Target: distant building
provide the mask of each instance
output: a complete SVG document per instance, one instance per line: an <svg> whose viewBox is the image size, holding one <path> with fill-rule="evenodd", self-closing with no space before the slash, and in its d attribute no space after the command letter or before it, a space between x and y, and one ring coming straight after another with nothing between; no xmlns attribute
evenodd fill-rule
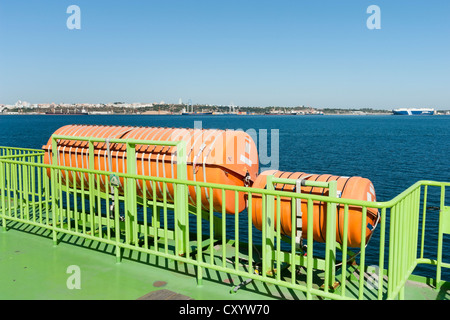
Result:
<svg viewBox="0 0 450 320"><path fill-rule="evenodd" d="M28 108L30 107L30 103L25 101L18 100L14 106L17 108Z"/></svg>

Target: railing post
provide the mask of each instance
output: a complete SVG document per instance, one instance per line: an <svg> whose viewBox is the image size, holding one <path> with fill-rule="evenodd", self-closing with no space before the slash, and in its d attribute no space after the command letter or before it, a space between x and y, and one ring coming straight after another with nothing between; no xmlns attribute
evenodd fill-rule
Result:
<svg viewBox="0 0 450 320"><path fill-rule="evenodd" d="M325 260L326 263L325 268L325 292L327 292L330 286L334 286L335 282L335 278L336 272L335 268L336 260L336 203L327 202L326 232L326 237ZM329 181L329 197L337 198L337 181Z"/></svg>
<svg viewBox="0 0 450 320"><path fill-rule="evenodd" d="M1 204L2 224L2 230L4 231L8 230L6 228L6 217L5 219L6 211L6 183L4 169L4 164L5 166L7 165L0 161L0 182Z"/></svg>
<svg viewBox="0 0 450 320"><path fill-rule="evenodd" d="M125 219L125 223L127 232L126 234L129 242L133 243L138 240L134 238L134 232L133 228L135 220L137 217L136 196L137 198L136 189L136 183L134 179L130 178L126 178L127 180L126 194L125 198L126 204L125 203L126 213L127 217ZM136 157L135 144L127 141L127 147L126 145L127 155L127 174L136 174ZM156 201L156 199L153 200Z"/></svg>
<svg viewBox="0 0 450 320"><path fill-rule="evenodd" d="M88 215L90 222L91 234L94 235L95 231L94 219L95 213L95 203L96 205L95 196L95 174L91 172L88 173L89 181L89 208L90 214ZM91 137L90 139L89 137L89 154L88 152L89 158L89 170L95 170L95 151L94 142Z"/></svg>
<svg viewBox="0 0 450 320"><path fill-rule="evenodd" d="M117 204L113 207L114 212L112 213L114 217L114 222L116 246L116 263L120 263L121 259L122 259L120 243L120 217L119 206L118 202L119 196L118 187L114 187L114 199L118 200L117 201Z"/></svg>
<svg viewBox="0 0 450 320"><path fill-rule="evenodd" d="M57 173L56 169L52 168L51 169L51 189L52 197L51 195L52 203L52 226L53 232L52 230L53 244L57 246L57 234L56 230L57 224L57 203L56 198L57 192L56 188L57 184ZM52 142L52 164L56 166L58 165L58 158L57 143L56 138L53 137Z"/></svg>
<svg viewBox="0 0 450 320"><path fill-rule="evenodd" d="M187 207L186 202L186 190L187 186L182 183L178 183L176 186L176 195L174 212L176 221L175 226L176 249L177 255L184 255L186 246L186 235L189 231L188 226L186 207ZM177 145L177 180L187 180L187 166L186 141L180 141Z"/></svg>
<svg viewBox="0 0 450 320"><path fill-rule="evenodd" d="M450 207L445 207L445 186L441 186L440 208L439 215L439 220L438 243L437 257L436 278L436 289L439 291L442 285L441 280L442 257L443 247L443 234L450 234Z"/></svg>
<svg viewBox="0 0 450 320"><path fill-rule="evenodd" d="M266 214L266 220L262 222L265 224L265 237L263 240L264 251L265 255L263 257L263 267L262 269L265 274L273 274L273 268L272 259L274 251L275 217L275 208L274 199L275 197L271 195L267 195ZM274 175L268 175L267 178L267 190L271 191L275 190L273 183Z"/></svg>

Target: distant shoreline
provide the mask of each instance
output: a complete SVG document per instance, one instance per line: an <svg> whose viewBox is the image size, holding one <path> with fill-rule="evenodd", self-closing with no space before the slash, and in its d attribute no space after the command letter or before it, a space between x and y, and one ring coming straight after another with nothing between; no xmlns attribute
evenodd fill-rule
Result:
<svg viewBox="0 0 450 320"><path fill-rule="evenodd" d="M389 109L382 108L378 109L370 108L335 108L331 107L319 108L304 105L293 107L272 106L260 107L214 105L192 104L168 104L163 102L159 103L130 103L122 102L90 104L86 103L80 104L58 104L54 103L38 104L32 104L27 102L19 101L14 105L4 105L0 104L0 114L16 114L76 115L173 115L196 116L212 115L216 116L223 115L255 115L278 116L283 115L287 116L340 115L348 116L379 115L393 115L395 108ZM443 114L450 114L450 110L437 110L436 113Z"/></svg>
<svg viewBox="0 0 450 320"><path fill-rule="evenodd" d="M161 114L155 113L150 114L140 113L110 113L106 114L100 113L89 113L88 116L171 116L194 117L205 117L236 116L258 116L277 117L281 116L298 117L310 117L333 116L394 116L394 113L374 113L356 114L352 113L326 114L307 114L303 115L279 114L224 114L194 115L196 114L188 115L184 115L177 113L172 114L162 113ZM0 116L27 116L31 115L38 116L49 116L47 117L56 116L81 116L78 114L55 114L35 113L31 112L21 113L12 112L10 113L0 113ZM435 116L450 115L448 114L436 114ZM397 115L398 118L402 116ZM413 116L407 116L410 117L415 117Z"/></svg>

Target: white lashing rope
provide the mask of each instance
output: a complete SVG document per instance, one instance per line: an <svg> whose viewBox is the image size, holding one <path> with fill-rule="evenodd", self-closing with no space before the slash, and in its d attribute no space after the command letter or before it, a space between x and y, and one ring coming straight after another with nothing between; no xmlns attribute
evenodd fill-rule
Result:
<svg viewBox="0 0 450 320"><path fill-rule="evenodd" d="M204 132L202 129L202 140L203 142L193 160L193 167L192 165L193 171L193 180L197 182L196 173L196 168L197 164L196 162L203 152L203 151L207 146L206 142L204 141L209 141L210 137L214 135L214 134L219 131L217 129L213 130L209 130L208 129L209 133L205 139L204 136ZM204 181L206 177L205 174L205 162L203 162L203 170L204 176L203 174ZM206 208L202 201L201 205L205 210L209 210L209 208ZM196 197L200 196L201 198L201 188L199 188L200 194L196 194ZM215 139L211 145L210 151L211 149L213 144L215 143L216 139ZM207 197L207 195L206 188L205 189L205 193ZM208 201L209 203L209 198Z"/></svg>
<svg viewBox="0 0 450 320"><path fill-rule="evenodd" d="M296 201L296 242L297 248L301 248L302 236L302 216L301 203L301 199L297 198ZM301 187L303 179L298 179L296 182L296 192L300 194L301 192Z"/></svg>
<svg viewBox="0 0 450 320"><path fill-rule="evenodd" d="M111 201L110 210L110 214L114 212L115 203L114 192L114 188L113 184L111 180L112 175L110 175L110 191ZM112 162L110 148L110 138L106 138L106 142L108 161L109 171L112 172Z"/></svg>
<svg viewBox="0 0 450 320"><path fill-rule="evenodd" d="M303 249L302 247L303 243L302 236L302 218L301 199L297 197L296 202L296 244L298 249ZM300 178L296 180L296 193L302 194L301 193L301 187L304 183L305 180L312 176L313 175L307 175L307 176Z"/></svg>

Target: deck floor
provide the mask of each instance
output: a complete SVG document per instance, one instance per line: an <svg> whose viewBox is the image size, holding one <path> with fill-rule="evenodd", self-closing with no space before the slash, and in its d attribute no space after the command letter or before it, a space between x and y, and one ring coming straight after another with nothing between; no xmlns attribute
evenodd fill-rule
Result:
<svg viewBox="0 0 450 320"><path fill-rule="evenodd" d="M158 290L167 290L194 300L276 300L293 298L286 288L286 293L272 285L263 285L264 291L255 286L249 286L235 294L230 293L234 283L242 281L237 277L212 271L206 271L202 286L197 285L194 268L187 264L164 259L137 252L124 250L121 263L116 263L115 247L101 243L61 234L58 245L53 245L50 231L39 228L8 222L8 231L0 231L0 300L17 299L33 300L38 299L70 299L133 300L142 298ZM75 273L68 267L79 266L81 289L69 289L67 283Z"/></svg>
<svg viewBox="0 0 450 320"><path fill-rule="evenodd" d="M13 223L8 223L8 231L0 231L0 300L170 300L225 300L229 301L252 300L301 300L305 298L303 293L274 285L253 281L234 294L229 292L234 286L246 280L239 277L213 271L204 270L203 285L197 285L194 268L190 265L131 251L124 251L122 262L116 263L115 248L95 241L85 240L69 235L60 235L59 245L53 245L50 232L40 228ZM450 300L450 286L444 286L439 291L425 284L408 281L405 292L407 300ZM79 279L80 288L70 288L74 274L70 266L79 266Z"/></svg>

